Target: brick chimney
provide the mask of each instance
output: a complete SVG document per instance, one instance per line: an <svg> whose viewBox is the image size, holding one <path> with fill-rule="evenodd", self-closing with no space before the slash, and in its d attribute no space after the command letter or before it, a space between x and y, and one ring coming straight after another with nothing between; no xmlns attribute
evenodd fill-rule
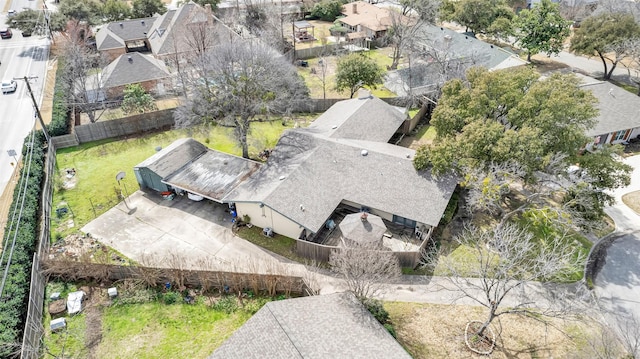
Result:
<svg viewBox="0 0 640 359"><path fill-rule="evenodd" d="M352 10L353 14L357 14L357 3L355 2L353 3L352 4Z"/></svg>

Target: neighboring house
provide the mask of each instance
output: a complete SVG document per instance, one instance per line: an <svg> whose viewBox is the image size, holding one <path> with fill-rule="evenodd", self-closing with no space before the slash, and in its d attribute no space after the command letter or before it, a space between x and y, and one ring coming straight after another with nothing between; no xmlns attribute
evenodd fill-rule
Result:
<svg viewBox="0 0 640 359"><path fill-rule="evenodd" d="M224 202L234 202L239 216L248 215L255 226L270 227L276 232L292 238L311 240L322 230L338 208L349 208L356 212L363 210L410 230L423 239L438 225L456 185L456 181L450 177L434 178L429 171L416 171L413 166L414 150L387 143L407 118L405 113L377 98L370 96L362 96L356 99L338 102L306 128L290 130L284 133L264 166L224 198Z"/></svg>
<svg viewBox="0 0 640 359"><path fill-rule="evenodd" d="M126 85L135 84L140 84L148 93L160 95L165 95L165 86L170 86L171 75L164 62L153 57L134 52L119 56L102 70L101 81L102 89L108 98L121 97L124 89Z"/></svg>
<svg viewBox="0 0 640 359"><path fill-rule="evenodd" d="M371 40L379 39L385 36L388 29L396 22L407 22L411 19L398 13L392 13L393 10L379 7L364 1L357 1L344 5L342 13L345 16L336 20L351 33L349 39L363 38L367 38Z"/></svg>
<svg viewBox="0 0 640 359"><path fill-rule="evenodd" d="M260 163L210 149L198 142L190 138L176 140L168 146L134 167L134 173L139 184L142 189L149 188L159 192L163 192L173 190L180 194L191 193L221 203L223 198L240 183L260 167Z"/></svg>
<svg viewBox="0 0 640 359"><path fill-rule="evenodd" d="M191 1L176 9L170 10L164 14L154 17L113 22L102 27L96 34L96 45L98 50L112 60L121 55L132 52L149 53L159 59L167 59L167 57L202 50L213 45L218 37L238 37L236 33L229 29L217 18L212 14L210 6L203 7Z"/></svg>
<svg viewBox="0 0 640 359"><path fill-rule="evenodd" d="M587 131L587 134L595 139L593 144L613 144L624 143L629 140L640 136L640 97L626 90L611 83L601 81L582 75L577 74L583 81L582 89L591 91L598 100L597 106L599 113L596 125Z"/></svg>
<svg viewBox="0 0 640 359"><path fill-rule="evenodd" d="M402 347L350 292L305 297L268 302L241 327L228 338L209 358L331 358L387 358L402 359L411 357Z"/></svg>
<svg viewBox="0 0 640 359"><path fill-rule="evenodd" d="M415 95L428 93L440 87L445 81L463 74L469 68L475 66L482 66L490 70L497 70L525 65L527 62L521 59L514 53L477 39L471 35L459 33L442 27L429 25L422 26L415 35L414 42L415 51L422 53L418 56L411 55L410 67L388 72L384 86L399 96L406 96L410 92Z"/></svg>

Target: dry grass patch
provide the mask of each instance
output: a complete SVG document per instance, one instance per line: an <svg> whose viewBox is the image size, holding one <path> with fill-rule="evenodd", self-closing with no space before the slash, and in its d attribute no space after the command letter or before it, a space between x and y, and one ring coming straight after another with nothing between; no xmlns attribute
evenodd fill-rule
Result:
<svg viewBox="0 0 640 359"><path fill-rule="evenodd" d="M464 344L464 329L467 321L484 319L486 311L483 307L389 302L385 306L395 327L398 340L414 358L485 358L486 356L474 354ZM573 337L583 337L589 328L585 323L564 321L560 319L552 319L553 327L531 319L514 316L506 316L494 321L492 328L499 338L491 358L558 358L575 357L574 353L584 351L582 341L575 341Z"/></svg>
<svg viewBox="0 0 640 359"><path fill-rule="evenodd" d="M622 199L623 203L629 207L638 214L640 214L640 191L635 191L630 193L629 193L622 196Z"/></svg>

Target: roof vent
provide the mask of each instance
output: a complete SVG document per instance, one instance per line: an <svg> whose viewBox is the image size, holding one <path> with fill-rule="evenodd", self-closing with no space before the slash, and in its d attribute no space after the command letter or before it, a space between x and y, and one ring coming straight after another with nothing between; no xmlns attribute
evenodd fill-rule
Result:
<svg viewBox="0 0 640 359"><path fill-rule="evenodd" d="M613 87L612 89L611 87L608 92L609 95L615 97L613 93L614 91Z"/></svg>
<svg viewBox="0 0 640 359"><path fill-rule="evenodd" d="M280 176L279 179L279 180L283 180L287 177L283 175L284 176Z"/></svg>
<svg viewBox="0 0 640 359"><path fill-rule="evenodd" d="M123 27L123 23L121 22L119 23L120 27Z"/></svg>
<svg viewBox="0 0 640 359"><path fill-rule="evenodd" d="M133 62L133 60L131 56L127 56L129 62Z"/></svg>
<svg viewBox="0 0 640 359"><path fill-rule="evenodd" d="M145 21L143 20L141 20L141 24L144 25L145 25Z"/></svg>
<svg viewBox="0 0 640 359"><path fill-rule="evenodd" d="M335 129L337 129L338 126L336 125L334 125L330 128Z"/></svg>
<svg viewBox="0 0 640 359"><path fill-rule="evenodd" d="M451 35L448 35L448 34L444 36L444 40L447 41L451 41L452 39Z"/></svg>
<svg viewBox="0 0 640 359"><path fill-rule="evenodd" d="M361 152L362 157L363 156L367 156L368 155L368 151L365 149L364 148Z"/></svg>

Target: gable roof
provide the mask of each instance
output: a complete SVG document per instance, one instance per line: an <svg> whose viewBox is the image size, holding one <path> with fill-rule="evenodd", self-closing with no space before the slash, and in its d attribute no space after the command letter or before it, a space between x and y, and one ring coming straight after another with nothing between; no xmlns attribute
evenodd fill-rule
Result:
<svg viewBox="0 0 640 359"><path fill-rule="evenodd" d="M156 80L170 77L170 73L163 61L156 59L151 56L141 54L136 52L132 52L120 56L113 61L102 70L102 83L105 88L110 88L152 80Z"/></svg>
<svg viewBox="0 0 640 359"><path fill-rule="evenodd" d="M375 97L370 96L337 102L314 121L309 127L318 133L331 138L340 138L387 142L393 136L401 124L408 118L403 108L394 107Z"/></svg>
<svg viewBox="0 0 640 359"><path fill-rule="evenodd" d="M389 9L379 7L364 1L357 1L343 5L342 12L345 17L337 19L341 22L354 27L360 25L374 31L380 31L387 30L393 23L392 19L389 13ZM409 21L407 16L400 15L403 21ZM356 11L354 13L354 7Z"/></svg>
<svg viewBox="0 0 640 359"><path fill-rule="evenodd" d="M443 58L447 57L450 63L463 69L474 66L481 66L491 70L496 70L524 65L528 63L513 53L494 45L479 40L472 36L456 32L447 28L430 25L425 25L420 27L414 38L417 47L425 51L438 51ZM416 59L410 68L401 69L389 73L385 82L385 86L399 95L406 95L406 84L410 83L413 89L425 88L428 92L428 87L442 81L436 61L425 61Z"/></svg>
<svg viewBox="0 0 640 359"><path fill-rule="evenodd" d="M411 357L387 331L364 307L351 293L345 292L326 295L306 297L269 302L254 315L215 351L209 358L383 358L393 358L402 359Z"/></svg>
<svg viewBox="0 0 640 359"><path fill-rule="evenodd" d="M357 128L359 123L374 120L375 118L354 115L354 111L348 112L341 101L327 111L341 109L348 120L342 122L336 121L337 127L333 131L327 130L328 121L302 129L289 130L283 134L265 166L224 198L226 202L260 202L293 221L314 232L318 231L343 199L434 226L438 224L456 185L455 179L449 177L433 178L429 171L416 171L413 166L414 150L386 143L390 136L389 132L383 136L372 134L353 139L336 136L344 126ZM393 107L382 102L389 109L381 113L397 111ZM357 101L343 101L357 106Z"/></svg>
<svg viewBox="0 0 640 359"><path fill-rule="evenodd" d="M189 43L206 41L211 43L204 45L210 47L219 41L215 40L225 36L237 36L237 34L229 29L216 17L205 8L191 1L176 9L168 11L164 14L158 17L148 35L148 39L153 53L159 56L176 53L192 51L193 46L203 46L199 44L191 44ZM201 32L199 28L191 32L188 28L202 26L206 29Z"/></svg>
<svg viewBox="0 0 640 359"><path fill-rule="evenodd" d="M152 17L127 20L109 23L104 26L102 26L96 35L96 46L99 51L124 47L126 41L143 40L147 38L147 34L150 30L156 18Z"/></svg>
<svg viewBox="0 0 640 359"><path fill-rule="evenodd" d="M640 97L633 94L620 87L608 82L599 81L583 75L577 74L582 80L584 84L580 86L582 89L591 91L598 100L596 107L599 111L597 122L593 128L587 130L587 135L592 136L596 136L629 129L640 127Z"/></svg>
<svg viewBox="0 0 640 359"><path fill-rule="evenodd" d="M145 160L134 167L135 168L145 167L152 171L162 178L164 178L172 174L189 162L198 157L207 151L207 147L191 138L183 138L175 141L165 148Z"/></svg>

